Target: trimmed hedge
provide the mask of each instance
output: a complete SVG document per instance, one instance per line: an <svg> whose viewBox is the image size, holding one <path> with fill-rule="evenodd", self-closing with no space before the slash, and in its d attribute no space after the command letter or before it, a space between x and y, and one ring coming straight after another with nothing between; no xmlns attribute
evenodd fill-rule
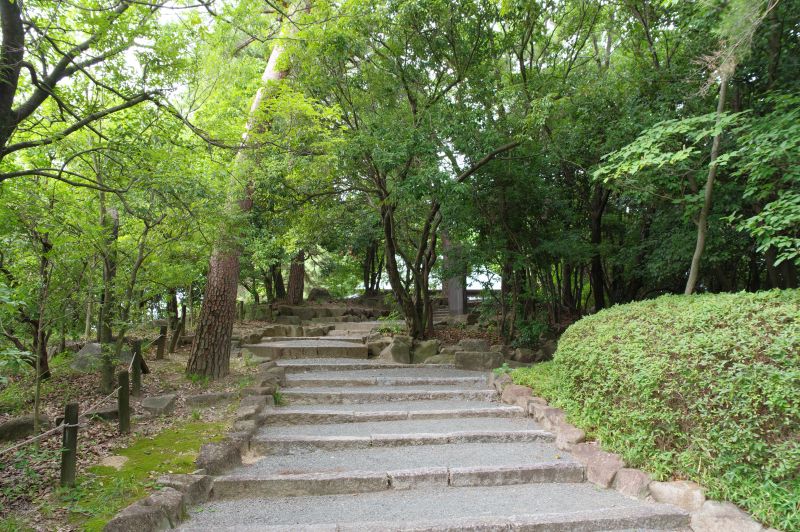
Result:
<svg viewBox="0 0 800 532"><path fill-rule="evenodd" d="M750 511L758 520L785 531L800 531L800 290L753 293L670 296L610 308L576 322L562 336L551 367L512 372L514 382L530 384L544 375L543 390L551 401L566 411L570 420L601 441L604 448L620 453L630 465L648 470L658 479L692 479L708 487L708 497L731 501Z"/></svg>

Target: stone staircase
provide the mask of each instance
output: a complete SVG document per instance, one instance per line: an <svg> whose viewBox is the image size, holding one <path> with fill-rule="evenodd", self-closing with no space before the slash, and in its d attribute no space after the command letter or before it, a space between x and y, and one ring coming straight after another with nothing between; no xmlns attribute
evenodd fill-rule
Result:
<svg viewBox="0 0 800 532"><path fill-rule="evenodd" d="M246 531L522 530L541 531L687 530L690 516L676 507L639 500L586 482L585 466L554 445L554 435L538 426L520 407L500 404L495 390L488 385L486 372L459 370L447 365L414 366L371 360L352 351L346 358L327 353L319 344L313 356L297 358L282 345L268 354L282 356L276 360L286 377L281 392L287 406L268 407L258 415L259 427L249 440L241 465L214 478L209 501L190 510L190 517L179 529L187 531L225 530Z"/></svg>

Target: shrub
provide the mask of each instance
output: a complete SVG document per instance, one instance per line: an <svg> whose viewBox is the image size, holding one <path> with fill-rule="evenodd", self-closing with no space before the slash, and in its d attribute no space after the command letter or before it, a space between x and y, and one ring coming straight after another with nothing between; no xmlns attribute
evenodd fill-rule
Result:
<svg viewBox="0 0 800 532"><path fill-rule="evenodd" d="M571 421L601 441L605 448L620 453L629 464L649 470L657 479L686 478L695 480L708 487L708 497L736 502L769 525L784 530L800 530L800 290L753 293L661 297L657 299L613 307L576 322L563 335L553 362L555 378L543 384L555 404L565 409ZM512 373L515 383L534 373Z"/></svg>

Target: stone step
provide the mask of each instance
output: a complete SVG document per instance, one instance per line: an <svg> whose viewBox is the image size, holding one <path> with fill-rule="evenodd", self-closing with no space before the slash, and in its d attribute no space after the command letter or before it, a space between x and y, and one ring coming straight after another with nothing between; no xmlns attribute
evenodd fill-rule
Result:
<svg viewBox="0 0 800 532"><path fill-rule="evenodd" d="M278 426L268 425L261 427L255 437L335 437L341 436L352 437L401 434L436 434L466 431L479 432L516 432L539 431L543 428L530 417L491 417L482 417L441 419L413 419L386 421L376 421L335 424L306 424Z"/></svg>
<svg viewBox="0 0 800 532"><path fill-rule="evenodd" d="M398 368L382 366L369 369L332 371L325 369L312 371L300 374L293 374L287 378L287 386L364 386L383 385L402 386L425 385L471 385L488 383L488 373L428 366L406 367Z"/></svg>
<svg viewBox="0 0 800 532"><path fill-rule="evenodd" d="M226 475L215 478L212 489L212 497L217 500L239 498L370 493L383 490L431 487L447 488L451 486L460 487L512 485L536 483L548 483L583 482L584 470L582 464L550 462L509 466L484 466L415 468L385 471L360 471L250 475Z"/></svg>
<svg viewBox="0 0 800 532"><path fill-rule="evenodd" d="M304 358L302 359L288 359L276 361L278 365L285 368L287 374L292 373L299 373L315 371L354 371L376 369L394 369L417 368L419 367L411 364L401 364L376 360L355 360L351 358ZM442 369L453 368L453 365L426 365L426 368L438 368Z"/></svg>
<svg viewBox="0 0 800 532"><path fill-rule="evenodd" d="M241 346L257 357L266 358L273 360L284 359L318 358L347 358L366 359L368 355L368 350L365 344L348 341L325 339L313 339L301 338L303 339L277 341L277 342L270 341L257 344L248 344Z"/></svg>
<svg viewBox="0 0 800 532"><path fill-rule="evenodd" d="M191 510L191 520L183 525L179 530L196 532L207 530L293 532L312 531L392 531L525 530L543 532L634 530L686 530L689 525L689 515L674 506L648 503L625 497L613 490L600 490L588 483L548 483L481 487L450 487L446 489L437 486L406 490L384 489L356 497L349 495L305 496L237 499L213 501Z"/></svg>
<svg viewBox="0 0 800 532"><path fill-rule="evenodd" d="M337 405L338 404L269 408L263 414L265 424L348 423L352 422L385 421L413 419L433 419L483 417L491 416L504 417L517 417L525 415L524 408L480 401L418 401Z"/></svg>
<svg viewBox="0 0 800 532"><path fill-rule="evenodd" d="M387 386L397 386L442 385L463 386L486 385L487 377L482 375L471 377L368 377L349 377L345 375L341 377L327 376L321 377L313 374L298 376L292 376L287 379L286 385L294 387L329 387L333 386L348 387Z"/></svg>
<svg viewBox="0 0 800 532"><path fill-rule="evenodd" d="M499 397L495 389L467 389L461 386L433 385L424 387L414 387L410 386L399 388L392 386L365 386L355 389L350 389L339 387L312 387L284 388L281 395L290 405L311 404L348 404L377 403L397 401L459 400L476 401L490 401Z"/></svg>
<svg viewBox="0 0 800 532"><path fill-rule="evenodd" d="M463 431L443 432L378 433L361 436L340 435L332 436L284 435L260 435L250 439L250 451L258 455L300 454L306 452L361 449L384 447L399 447L423 445L442 445L464 443L554 442L555 438L552 433L542 430L461 430Z"/></svg>

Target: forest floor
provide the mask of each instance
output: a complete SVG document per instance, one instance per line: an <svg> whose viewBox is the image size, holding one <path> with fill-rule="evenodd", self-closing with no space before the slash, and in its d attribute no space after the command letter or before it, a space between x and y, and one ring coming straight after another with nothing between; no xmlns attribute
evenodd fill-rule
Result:
<svg viewBox="0 0 800 532"><path fill-rule="evenodd" d="M151 373L142 377L142 397L132 399L132 425L130 434L119 434L117 422L94 418L83 421L79 434L77 485L74 489L58 489L61 438L59 432L42 440L38 448L28 445L0 457L0 532L8 530L99 530L105 520L133 500L144 495L147 487L163 474L193 471L195 455L202 444L224 434L238 402L198 408L187 407L182 396L213 392L236 392L252 383L247 359L236 357L231 358L231 374L220 380L189 379L184 373L191 349L187 344L161 360L155 360L154 347L144 354ZM64 404L77 401L82 412L105 397L99 390L99 373L81 373L70 369L71 353L55 357L51 364L52 377L42 385L41 413L52 421L63 413ZM12 416L33 412L32 375L23 375L12 380L0 393L0 423ZM169 415L146 418L140 406L141 398L168 393L178 393L175 411ZM257 327L256 323L239 324L235 334ZM0 443L0 450L9 447L12 443ZM113 397L106 405L117 404Z"/></svg>

